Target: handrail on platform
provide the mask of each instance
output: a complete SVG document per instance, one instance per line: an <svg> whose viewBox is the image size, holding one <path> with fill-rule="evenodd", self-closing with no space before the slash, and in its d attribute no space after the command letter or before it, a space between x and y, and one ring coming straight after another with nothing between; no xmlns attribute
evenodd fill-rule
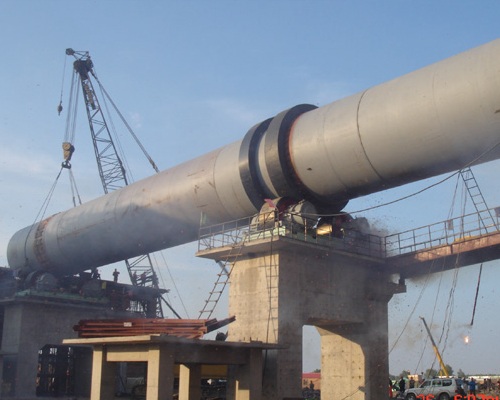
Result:
<svg viewBox="0 0 500 400"><path fill-rule="evenodd" d="M199 233L198 251L204 251L222 247L239 245L243 242L248 242L278 236L330 246L335 249L380 258L384 258L426 250L431 248L479 238L490 234L499 232L500 206L488 210L495 218L492 224L486 225L481 216L481 211L383 237L364 232L356 228L342 227L344 228L326 230L318 225L318 219L309 218L292 214L286 214L278 219L274 211L210 226L201 226Z"/></svg>

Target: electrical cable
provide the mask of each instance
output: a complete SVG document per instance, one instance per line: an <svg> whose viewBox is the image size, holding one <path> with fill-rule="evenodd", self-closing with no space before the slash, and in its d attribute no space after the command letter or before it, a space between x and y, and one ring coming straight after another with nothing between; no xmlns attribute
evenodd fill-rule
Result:
<svg viewBox="0 0 500 400"><path fill-rule="evenodd" d="M468 163L463 166L459 170L454 172L442 179L421 189L402 197L387 202L361 209L348 212L351 214L357 214L394 204L401 201L414 197L430 189L440 185L452 178L454 176L458 175L462 169L468 168L486 155L494 150L500 146L500 141L482 153L474 159ZM313 218L314 217L324 217L337 216L342 215L341 213L329 214L303 213L304 216Z"/></svg>

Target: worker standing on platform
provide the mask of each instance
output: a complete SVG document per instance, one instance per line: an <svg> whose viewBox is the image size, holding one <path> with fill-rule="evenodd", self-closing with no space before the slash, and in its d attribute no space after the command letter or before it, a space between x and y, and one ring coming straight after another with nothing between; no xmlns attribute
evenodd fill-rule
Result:
<svg viewBox="0 0 500 400"><path fill-rule="evenodd" d="M120 273L115 267L113 274L114 281L115 283L118 282L118 277Z"/></svg>

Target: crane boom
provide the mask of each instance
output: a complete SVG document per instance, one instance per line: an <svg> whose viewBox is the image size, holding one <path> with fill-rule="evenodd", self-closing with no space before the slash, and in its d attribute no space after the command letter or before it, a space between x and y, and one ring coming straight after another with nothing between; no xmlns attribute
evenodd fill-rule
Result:
<svg viewBox="0 0 500 400"><path fill-rule="evenodd" d="M94 83L91 77L101 86L94 70L94 65L88 51L78 51L68 48L65 53L76 58L73 64L74 71L78 76L85 104L92 141L102 186L105 194L129 185L127 174L114 142L107 122L94 87ZM134 258L125 260L130 279L134 286L148 286L159 289L157 276L154 270L150 255L146 254ZM158 316L163 319L163 313L160 296L154 305L142 304L143 308L148 317Z"/></svg>
<svg viewBox="0 0 500 400"><path fill-rule="evenodd" d="M440 364L442 375L447 376L449 375L446 365L445 365L440 353L434 340L431 333L429 328L424 318L420 317L421 318L428 335L430 339L436 356Z"/></svg>
<svg viewBox="0 0 500 400"><path fill-rule="evenodd" d="M77 58L73 64L75 73L78 75L85 104L91 135L98 168L103 188L106 194L129 184L126 172L118 153L106 120L98 99L91 76L95 77L92 60L88 52L77 52L72 49L67 49L66 54Z"/></svg>

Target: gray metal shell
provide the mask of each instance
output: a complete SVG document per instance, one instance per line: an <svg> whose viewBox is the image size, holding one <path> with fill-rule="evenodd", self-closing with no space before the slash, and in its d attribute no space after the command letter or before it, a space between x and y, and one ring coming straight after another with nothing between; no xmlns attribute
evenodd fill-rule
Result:
<svg viewBox="0 0 500 400"><path fill-rule="evenodd" d="M295 171L304 185L316 195L328 199L349 199L462 168L472 161L483 162L500 157L500 126L500 39L490 43L398 78L302 115L296 122L290 136L290 151ZM489 154L483 154L493 148Z"/></svg>
<svg viewBox="0 0 500 400"><path fill-rule="evenodd" d="M262 199L286 196L309 200L321 209L339 210L339 204L353 198L462 168L472 162L477 163L500 158L500 40L495 41L320 108L308 105L297 106L257 125L241 140L50 218L16 233L9 243L8 256L10 268L32 270L47 270L59 275L72 274L91 268L196 240L200 222L217 223L252 215L260 208L259 203Z"/></svg>

